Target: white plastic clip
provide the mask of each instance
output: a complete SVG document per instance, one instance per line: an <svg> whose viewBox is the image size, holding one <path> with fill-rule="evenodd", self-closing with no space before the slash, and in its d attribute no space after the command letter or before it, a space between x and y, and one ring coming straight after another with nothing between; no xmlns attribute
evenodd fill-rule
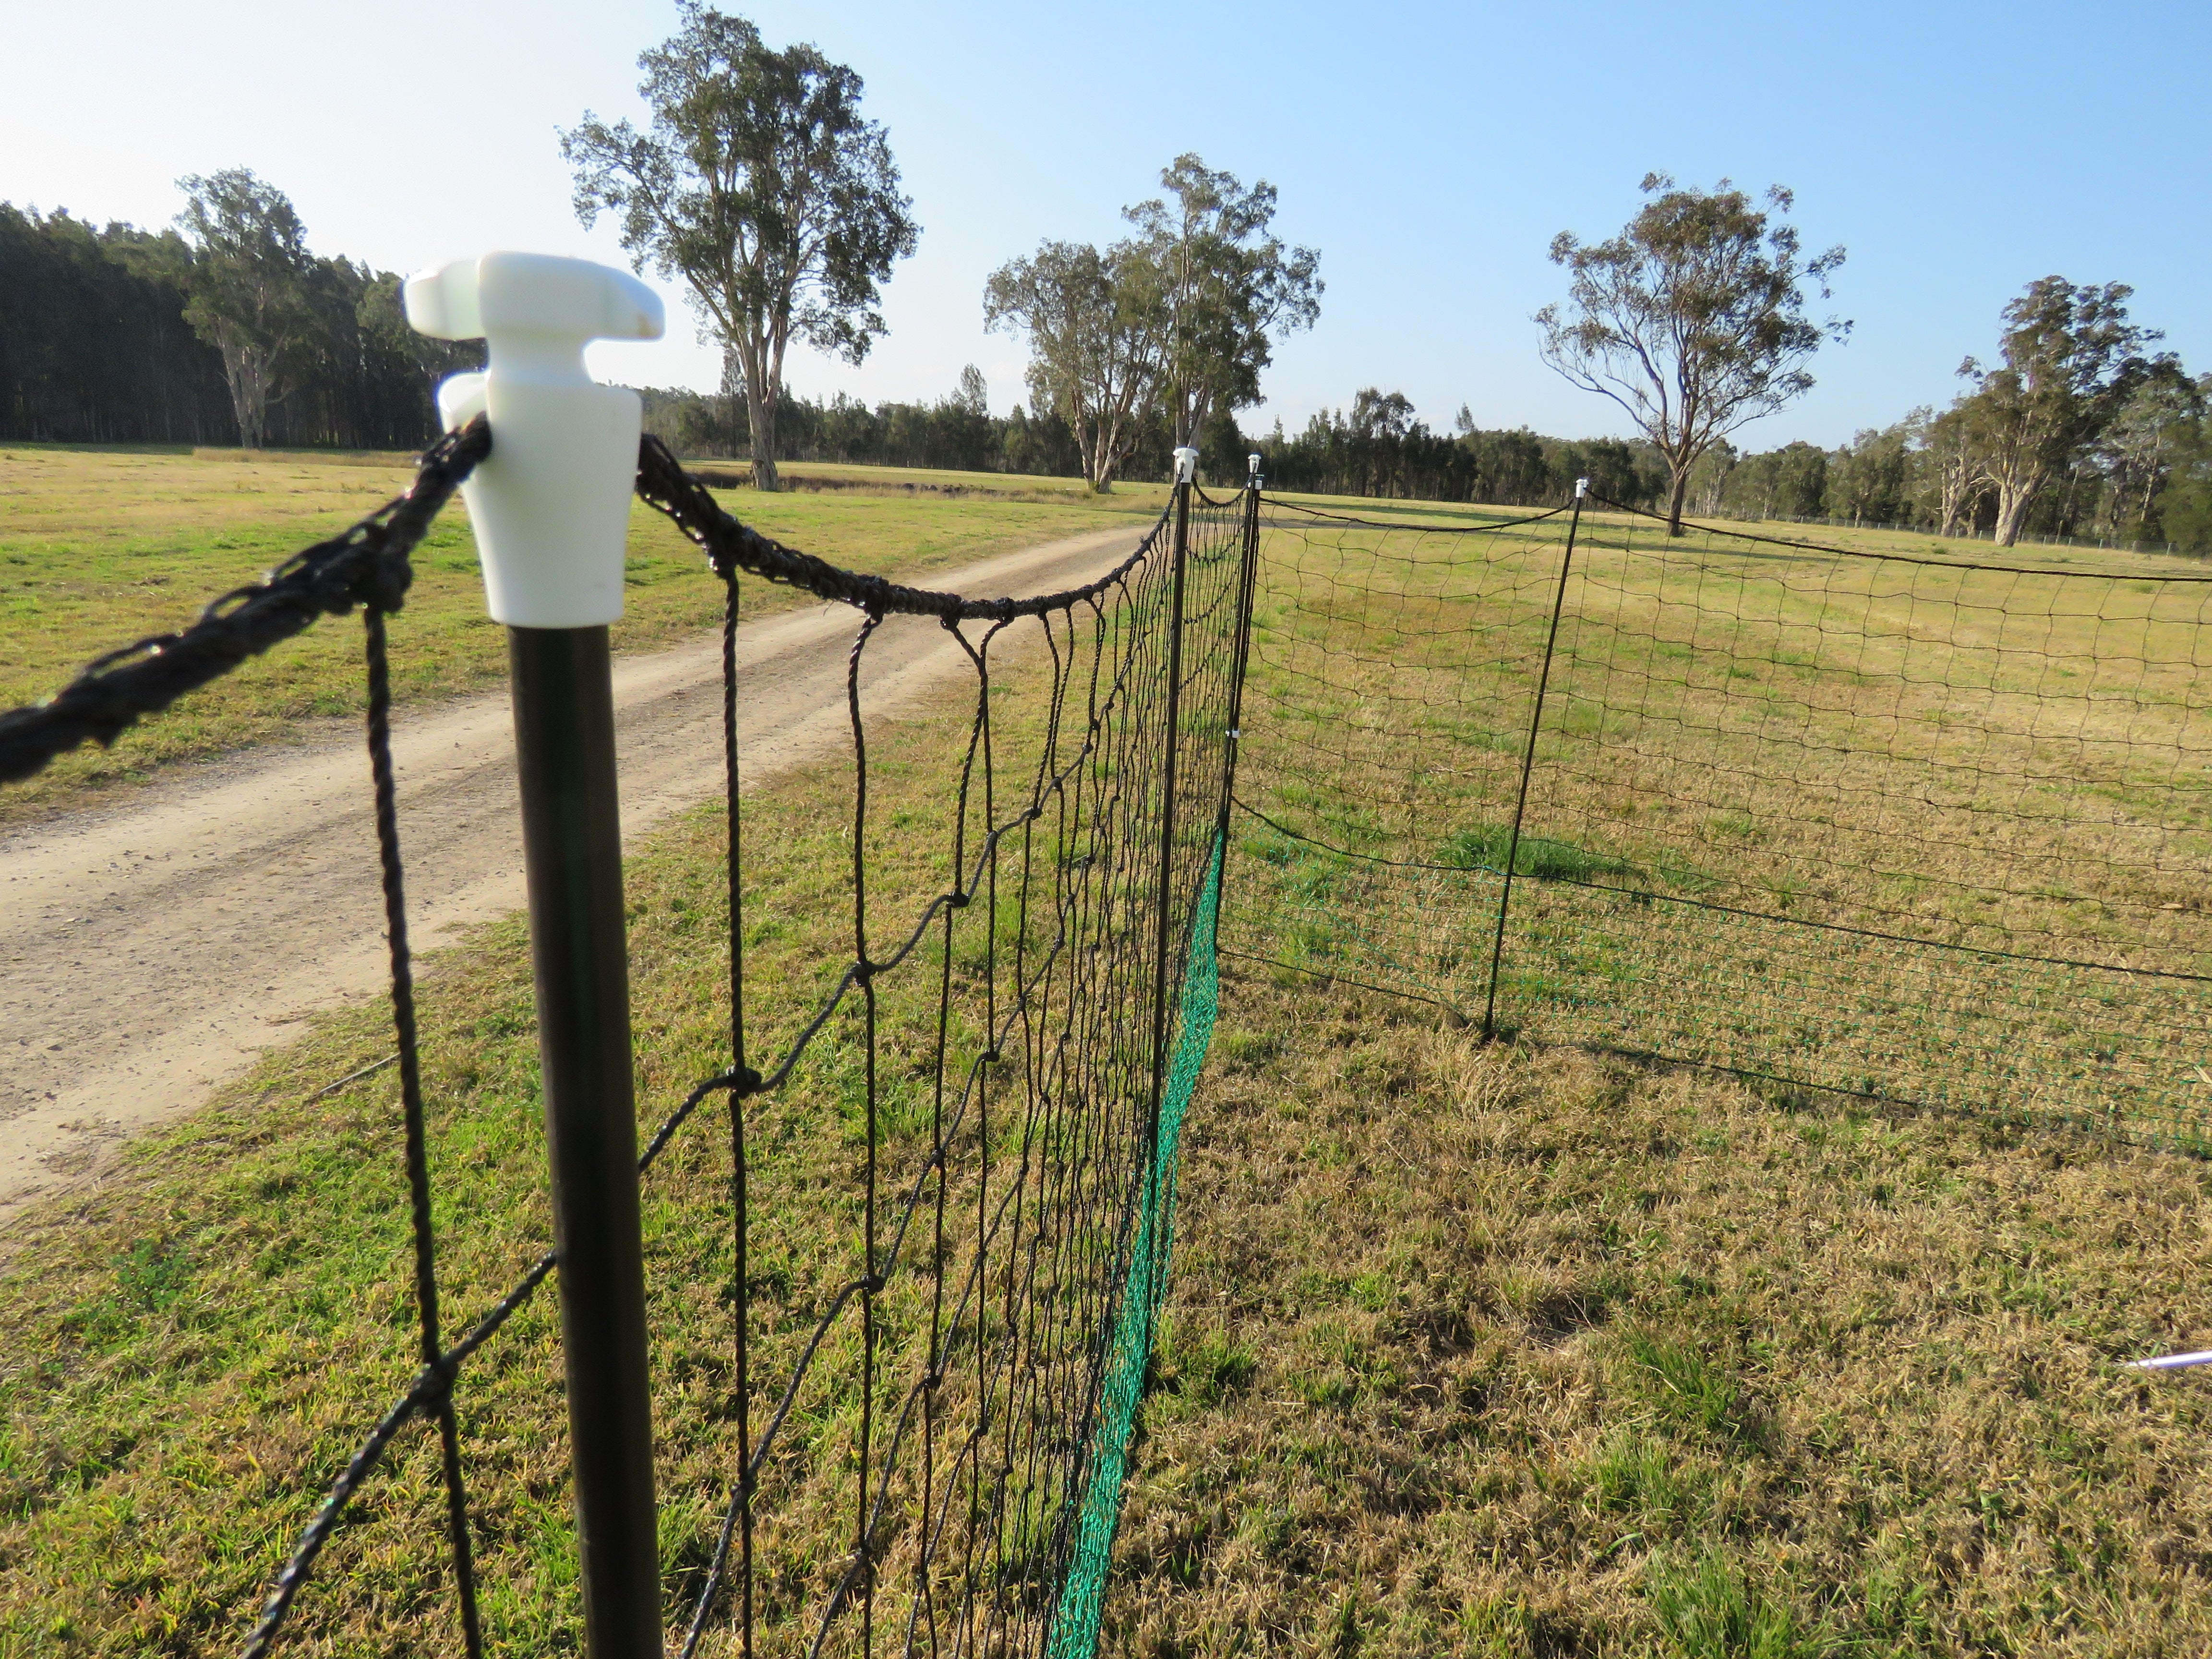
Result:
<svg viewBox="0 0 2212 1659"><path fill-rule="evenodd" d="M1575 483L1574 495L1577 500L1586 498L1589 493L1589 480L1587 477L1577 478Z"/></svg>
<svg viewBox="0 0 2212 1659"><path fill-rule="evenodd" d="M1174 479L1178 485L1194 483L1199 452L1194 447L1179 447L1173 451L1175 465Z"/></svg>
<svg viewBox="0 0 2212 1659"><path fill-rule="evenodd" d="M502 251L410 278L404 287L405 314L416 330L439 338L488 340L488 371L451 376L437 390L440 415L448 431L488 412L493 430L493 452L462 486L480 553L490 615L510 627L572 629L610 624L622 614L623 559L641 422L641 403L635 392L593 382L583 366L582 348L594 338L657 339L664 333L664 307L652 289L625 272L580 259Z"/></svg>

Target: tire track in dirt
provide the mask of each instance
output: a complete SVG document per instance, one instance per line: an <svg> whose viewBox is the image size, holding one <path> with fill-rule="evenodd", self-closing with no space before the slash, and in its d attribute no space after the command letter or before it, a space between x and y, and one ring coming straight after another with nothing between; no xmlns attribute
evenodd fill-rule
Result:
<svg viewBox="0 0 2212 1659"><path fill-rule="evenodd" d="M0 1226L34 1199L96 1179L120 1141L197 1105L321 1009L384 994L387 980L367 760L357 732L343 738L246 753L160 779L119 805L75 811L0 837ZM502 691L399 713L393 736L412 939L424 951L521 906L524 893L509 700ZM614 675L624 844L629 845L681 807L720 793L721 764L719 635L663 652L617 659ZM741 761L749 785L842 750L848 740L844 677L856 614L843 605L812 605L739 628ZM1090 533L917 579L931 587L986 595L1052 591L1088 580L1127 554L1142 532L1131 528ZM861 684L871 711L891 709L961 678L968 659L933 618L890 617L869 643Z"/></svg>

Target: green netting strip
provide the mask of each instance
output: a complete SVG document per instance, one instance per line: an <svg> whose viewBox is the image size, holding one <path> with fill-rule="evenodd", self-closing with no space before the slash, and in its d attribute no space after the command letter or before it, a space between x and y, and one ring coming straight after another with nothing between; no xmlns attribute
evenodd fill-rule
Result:
<svg viewBox="0 0 2212 1659"><path fill-rule="evenodd" d="M1223 848L1217 838L1208 876L1194 918L1176 1039L1163 1091L1156 1158L1146 1182L1123 1299L1109 1349L1071 1561L1052 1626L1050 1659L1093 1659L1098 1639L1106 1577L1118 1522L1129 1445L1168 1279L1181 1127L1211 1041L1218 1000L1216 929Z"/></svg>

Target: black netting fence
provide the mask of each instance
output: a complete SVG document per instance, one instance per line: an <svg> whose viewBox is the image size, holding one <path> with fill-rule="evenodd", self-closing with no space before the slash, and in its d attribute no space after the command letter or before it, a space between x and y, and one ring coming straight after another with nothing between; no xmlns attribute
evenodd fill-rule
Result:
<svg viewBox="0 0 2212 1659"><path fill-rule="evenodd" d="M1871 552L1701 526L1672 538L1662 522L1619 508L1516 520L1409 509L1397 519L1337 517L1269 501L1261 543L1224 950L1438 1001L1451 1018L1873 1097L2099 1124L2151 1141L2203 1145L2212 1083L2203 1064L2211 957L2212 578L2156 556L2022 568L1966 560L1937 543Z"/></svg>
<svg viewBox="0 0 2212 1659"><path fill-rule="evenodd" d="M727 1253L702 1265L726 1314L727 1376L698 1401L721 1446L714 1489L661 1494L719 1516L705 1559L664 1565L669 1625L681 1652L1091 1653L1133 1419L1166 1279L1178 1133L1214 1018L1213 930L1255 526L1252 495L1216 502L1190 489L1108 574L1075 590L1013 600L936 593L851 574L746 530L648 439L638 490L702 547L727 589L723 651L730 1006L728 1064L672 1105L640 1156L648 1189L674 1159L725 1157ZM347 1571L347 1524L404 1436L434 1437L446 1571L416 1579L427 1603L393 1613L434 1645L489 1652L507 1641L481 1585L543 1544L500 1524L500 1483L470 1468L467 1367L558 1271L554 1253L518 1264L513 1289L487 1310L441 1307L434 1194L392 759L386 636L407 587L407 551L490 442L481 422L432 453L411 494L211 608L196 627L106 657L47 703L0 717L0 776L23 776L88 736L102 739L327 613L365 612L371 798L381 849L401 1087L394 1150L408 1172L420 1368L343 1465L243 1647L347 1642L311 1611L317 1576ZM848 947L811 974L747 976L735 639L745 577L796 584L857 612L848 672L849 861L835 884ZM901 751L896 766L927 810L878 813L874 784L883 734L862 681L870 647L892 629L948 629L970 672L964 739L933 762ZM756 1178L748 1127L764 1103L797 1096L792 1112L852 1121L859 1144L834 1234L810 1238L796 1274L781 1211L805 1198ZM763 1235L782 1254L763 1270Z"/></svg>
<svg viewBox="0 0 2212 1659"><path fill-rule="evenodd" d="M2212 579L2153 556L2030 567L1971 562L1924 542L1875 552L1660 523L1613 507L1508 516L1407 504L1352 518L1247 492L1219 501L1191 488L1115 568L1080 588L1016 600L933 592L854 574L746 530L648 441L638 490L703 548L726 588L723 668L727 1061L670 1107L642 1147L647 1183L707 1181L726 1240L655 1306L691 1322L726 1318L726 1368L700 1367L682 1392L714 1451L662 1497L711 1519L705 1549L662 1565L671 1639L691 1653L1030 1653L1075 1659L1092 1652L1124 1473L1171 1249L1177 1139L1214 1018L1214 946L1297 975L1427 999L1449 1020L1883 1098L2063 1120L2202 1151L2212 1085L2203 1055L2212 888L2212 714L2203 637ZM471 1470L468 1368L559 1268L543 1254L489 1308L441 1307L431 1113L416 1028L384 646L407 588L407 550L491 441L481 423L438 446L411 495L214 605L198 625L105 658L48 703L0 717L0 777L22 776L86 738L102 738L328 613L365 612L371 793L385 881L420 1365L343 1465L245 1647L352 1639L313 1612L316 1575L346 1571L349 1521L404 1437L426 1437L446 1564L393 1618L474 1654L501 1647L512 1599L477 1595L536 1540L502 1527L499 1479ZM748 970L735 635L746 578L793 584L854 609L834 948L800 972ZM877 717L862 669L889 633L946 629L969 676L947 744L904 744ZM850 1126L851 1158L803 1194L757 1146L765 1113Z"/></svg>

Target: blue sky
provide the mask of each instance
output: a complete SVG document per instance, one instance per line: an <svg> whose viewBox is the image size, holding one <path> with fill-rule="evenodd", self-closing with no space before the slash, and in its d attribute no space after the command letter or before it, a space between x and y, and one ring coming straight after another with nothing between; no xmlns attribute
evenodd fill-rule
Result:
<svg viewBox="0 0 2212 1659"><path fill-rule="evenodd" d="M2205 302L2212 170L2203 66L2212 57L2212 7L2197 4L1416 4L1221 6L757 3L737 5L776 43L807 38L866 76L869 111L887 124L924 235L886 293L890 333L860 369L798 356L790 379L805 392L933 398L975 361L1002 410L1020 394L1019 344L981 333L979 290L990 269L1048 237L1108 240L1178 151L1279 187L1283 234L1320 248L1328 289L1319 327L1281 348L1247 428L1289 425L1370 384L1403 391L1439 426L1465 401L1480 423L1573 434L1622 429L1610 405L1567 386L1539 364L1529 315L1562 287L1545 249L1557 230L1607 234L1632 213L1644 173L1794 187L1808 246L1849 247L1832 308L1857 324L1850 343L1821 354L1814 392L1745 436L1761 447L1802 436L1827 443L1953 394L1960 357L1991 349L1999 307L2038 276L2132 283L2135 311L2197 370L2212 367ZM243 163L291 194L318 249L405 270L497 246L623 258L609 228L577 226L553 131L581 113L636 114L635 56L674 27L672 0L332 6L316 0L119 1L22 9L0 58L0 199L158 224L177 211L176 175ZM715 366L676 303L668 343L596 349L601 373L636 382L710 384Z"/></svg>

